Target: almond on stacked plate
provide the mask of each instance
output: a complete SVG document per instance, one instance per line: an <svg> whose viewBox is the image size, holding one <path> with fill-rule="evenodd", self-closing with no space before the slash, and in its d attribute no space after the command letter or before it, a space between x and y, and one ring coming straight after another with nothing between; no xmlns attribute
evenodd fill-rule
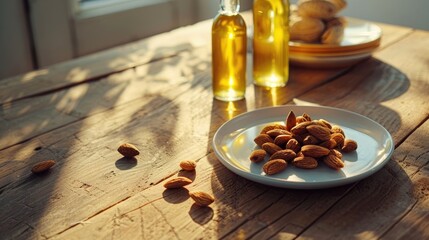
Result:
<svg viewBox="0 0 429 240"><path fill-rule="evenodd" d="M307 43L296 41L290 41L290 60L292 65L316 68L338 68L350 66L371 56L374 51L379 47L382 34L381 28L372 23L361 20L351 18L347 18L347 25L344 31L344 37L340 44Z"/></svg>

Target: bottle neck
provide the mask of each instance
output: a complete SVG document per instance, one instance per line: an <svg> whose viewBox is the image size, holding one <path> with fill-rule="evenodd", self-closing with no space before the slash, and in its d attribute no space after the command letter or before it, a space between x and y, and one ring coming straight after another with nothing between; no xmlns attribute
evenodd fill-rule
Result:
<svg viewBox="0 0 429 240"><path fill-rule="evenodd" d="M229 15L235 15L239 13L240 3L239 5L239 0L220 0L220 14Z"/></svg>

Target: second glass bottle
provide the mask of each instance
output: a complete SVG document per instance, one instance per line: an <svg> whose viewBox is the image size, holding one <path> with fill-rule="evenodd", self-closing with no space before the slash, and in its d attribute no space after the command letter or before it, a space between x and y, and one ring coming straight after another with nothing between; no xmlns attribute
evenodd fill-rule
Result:
<svg viewBox="0 0 429 240"><path fill-rule="evenodd" d="M281 0L255 0L253 7L253 21L254 25L253 42L253 74L254 82L256 85L268 87L282 87L286 85L289 77L289 1Z"/></svg>

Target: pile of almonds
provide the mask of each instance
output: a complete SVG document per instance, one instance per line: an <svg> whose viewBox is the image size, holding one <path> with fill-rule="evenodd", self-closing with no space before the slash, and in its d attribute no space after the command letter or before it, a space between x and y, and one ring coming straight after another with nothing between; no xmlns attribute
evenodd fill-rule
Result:
<svg viewBox="0 0 429 240"><path fill-rule="evenodd" d="M267 155L269 159L262 167L264 172L268 175L276 174L284 170L290 164L298 168L309 169L317 168L321 162L333 169L338 170L344 167L344 163L342 159L342 152L347 153L357 150L357 142L351 139L347 139L344 132L339 126L333 125L325 119L312 120L308 114L296 117L293 111L290 111L286 119L286 124L269 124L264 127L254 141L260 148L254 150L249 157L251 161L256 163L264 161Z"/></svg>
<svg viewBox="0 0 429 240"><path fill-rule="evenodd" d="M290 26L290 34L291 40L312 43L338 44L342 41L344 34L345 23L345 18L337 16L337 13L347 6L347 2L344 0L299 0L295 9L291 7Z"/></svg>

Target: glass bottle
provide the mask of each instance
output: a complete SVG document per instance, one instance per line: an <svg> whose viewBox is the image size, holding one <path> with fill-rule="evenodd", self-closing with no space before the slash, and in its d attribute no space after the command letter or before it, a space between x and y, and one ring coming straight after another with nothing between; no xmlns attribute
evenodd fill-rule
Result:
<svg viewBox="0 0 429 240"><path fill-rule="evenodd" d="M266 87L282 87L286 85L289 77L289 0L255 0L253 6L253 19L254 25L253 48L253 72L254 84Z"/></svg>
<svg viewBox="0 0 429 240"><path fill-rule="evenodd" d="M239 0L221 0L219 13L214 19L212 27L212 61L213 93L215 98L224 101L233 101L242 99L245 95L246 83L246 55L247 46L246 25L244 20L239 13Z"/></svg>

